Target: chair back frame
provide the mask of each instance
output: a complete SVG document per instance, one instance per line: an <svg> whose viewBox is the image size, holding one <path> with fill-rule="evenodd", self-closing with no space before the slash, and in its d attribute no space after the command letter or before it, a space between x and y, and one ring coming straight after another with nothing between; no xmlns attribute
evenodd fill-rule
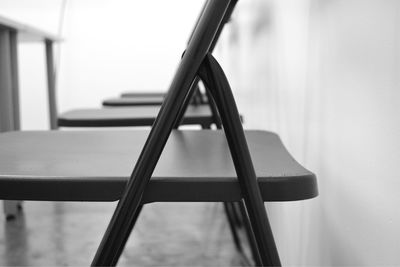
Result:
<svg viewBox="0 0 400 267"><path fill-rule="evenodd" d="M280 266L280 260L260 191L258 186L256 173L250 155L239 113L228 81L221 67L212 55L208 54L205 58L199 70L198 74L206 86L214 100L220 116L238 179L242 195L257 245L260 258L263 266Z"/></svg>
<svg viewBox="0 0 400 267"><path fill-rule="evenodd" d="M183 118L186 110L193 98L194 101L192 102L200 104L205 102L201 97L201 101L197 101L197 100L201 94L200 90L198 86L199 78L196 76L195 80L189 90L189 93L186 98L184 103L183 103L178 115L176 121L174 128L178 128L181 123L182 125ZM230 19L238 0L231 0L228 6L221 23L217 30L217 31L213 39L210 47L208 52L212 53L215 47L225 25ZM208 99L208 104L212 112L214 122L217 126L220 125L220 120L215 108L215 104L212 99L209 99L208 91L207 90L206 95ZM201 12L200 16L197 20L188 42L189 44L198 26L199 22L201 18L204 13L206 7L210 0L207 0L204 5Z"/></svg>

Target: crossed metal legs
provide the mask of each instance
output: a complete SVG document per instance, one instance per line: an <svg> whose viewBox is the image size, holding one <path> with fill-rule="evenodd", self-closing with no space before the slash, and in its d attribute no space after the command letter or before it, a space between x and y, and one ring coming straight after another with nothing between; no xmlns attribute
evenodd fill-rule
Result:
<svg viewBox="0 0 400 267"><path fill-rule="evenodd" d="M209 53L205 58L199 70L198 74L210 90L220 114L243 196L244 206L246 210L261 261L262 266L280 266L280 261L259 188L257 183L256 176L234 99L228 82L220 66ZM135 167L125 193L121 199L113 216L92 263L95 266L108 266L116 264L141 208L142 202L142 196L144 191L173 127L181 105L188 93L188 89L184 92L180 92L178 87L169 93L153 126L148 139Z"/></svg>

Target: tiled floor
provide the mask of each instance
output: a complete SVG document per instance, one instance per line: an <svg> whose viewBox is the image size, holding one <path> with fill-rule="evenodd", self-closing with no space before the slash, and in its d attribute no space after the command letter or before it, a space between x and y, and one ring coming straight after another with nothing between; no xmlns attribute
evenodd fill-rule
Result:
<svg viewBox="0 0 400 267"><path fill-rule="evenodd" d="M156 203L146 205L141 215L119 262L118 266L240 266L244 264L234 248L221 203ZM28 265L43 266L76 266L89 265L112 213L116 203L80 203L24 202L24 213L14 221L6 222L3 215L0 216L0 266L24 266Z"/></svg>

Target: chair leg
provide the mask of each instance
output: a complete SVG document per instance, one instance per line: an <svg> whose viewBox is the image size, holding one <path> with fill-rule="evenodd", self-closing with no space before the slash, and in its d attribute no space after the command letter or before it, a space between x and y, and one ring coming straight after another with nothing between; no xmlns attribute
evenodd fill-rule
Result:
<svg viewBox="0 0 400 267"><path fill-rule="evenodd" d="M129 232L132 232L133 229L136 224L138 217L139 217L144 205L140 205L134 215L132 223L131 222ZM123 250L124 247L122 245L117 251L111 263L111 265L116 265L121 254L122 254ZM124 240L123 243L126 244L127 240L128 240L130 235L126 235Z"/></svg>
<svg viewBox="0 0 400 267"><path fill-rule="evenodd" d="M251 226L246 209L242 201L238 202L238 204L241 213L243 225L245 229L252 255L255 265L256 266L260 266L263 264L262 263L257 246L257 245L253 230L252 231Z"/></svg>
<svg viewBox="0 0 400 267"><path fill-rule="evenodd" d="M6 218L7 221L11 221L17 218L18 214L18 213L22 211L22 202L20 201L3 201L3 205L4 211Z"/></svg>
<svg viewBox="0 0 400 267"><path fill-rule="evenodd" d="M113 250L112 253L106 253L108 252L106 247L107 245L102 241L98 250L91 264L91 266L116 266L117 263L123 250L126 243L130 235L126 234L127 235L121 235L122 237L122 241L120 241L121 246L118 246L118 248ZM130 234L132 230L133 229L142 210L143 206L142 204L139 204L138 207L134 213L130 222L127 229ZM109 234L108 228L106 234Z"/></svg>
<svg viewBox="0 0 400 267"><path fill-rule="evenodd" d="M206 84L205 88L209 88L218 108L233 161L242 193L244 202L255 237L259 253L263 266L279 266L281 265L277 249L264 205L250 153L247 144L243 128L233 95L228 81L222 69L218 63L209 52L205 58L199 70L198 74L202 80Z"/></svg>
<svg viewBox="0 0 400 267"><path fill-rule="evenodd" d="M238 202L224 202L224 207L230 229L234 242L236 248L239 252L244 254L242 243L238 234L237 227L237 222L234 221L240 218L233 218L239 215L237 212L240 213L240 217L241 224L244 228L248 241L255 266L260 266L262 265L260 257L258 250L256 241L248 216L246 209L242 201Z"/></svg>
<svg viewBox="0 0 400 267"><path fill-rule="evenodd" d="M228 202L224 202L224 209L228 222L228 223L236 249L240 252L243 253L243 249L240 238L239 237L238 230L237 228L241 226L239 216L240 218L240 209L237 205L236 203ZM207 129L211 129L211 125L207 124L208 125L202 125L203 130Z"/></svg>
<svg viewBox="0 0 400 267"><path fill-rule="evenodd" d="M241 253L243 253L243 249L238 233L237 229L235 225L233 213L234 213L234 207L233 203L229 202L224 202L224 208L228 223L232 236L236 249Z"/></svg>
<svg viewBox="0 0 400 267"><path fill-rule="evenodd" d="M238 203L234 202L233 205L234 213L233 211L234 218L234 222L237 227L240 228L243 226L243 216L242 212Z"/></svg>

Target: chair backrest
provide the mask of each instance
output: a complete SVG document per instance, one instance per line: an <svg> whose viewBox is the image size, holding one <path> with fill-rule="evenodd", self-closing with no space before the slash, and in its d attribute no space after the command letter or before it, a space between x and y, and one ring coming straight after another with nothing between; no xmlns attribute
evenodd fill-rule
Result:
<svg viewBox="0 0 400 267"><path fill-rule="evenodd" d="M220 35L226 23L230 20L231 16L232 13L238 1L239 0L231 0L228 7L226 12L225 13L223 20L220 26L211 46L210 52L212 52L215 46L218 41ZM189 44L202 16L204 13L206 7L210 0L206 0L197 19L193 29L188 40L188 44Z"/></svg>

